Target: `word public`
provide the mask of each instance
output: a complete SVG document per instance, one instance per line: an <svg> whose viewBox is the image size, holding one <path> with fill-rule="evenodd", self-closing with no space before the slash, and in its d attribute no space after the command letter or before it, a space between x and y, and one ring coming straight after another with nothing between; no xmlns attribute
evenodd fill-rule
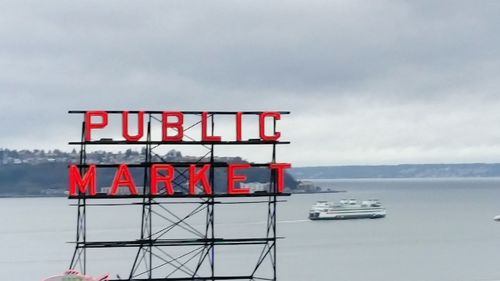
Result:
<svg viewBox="0 0 500 281"><path fill-rule="evenodd" d="M70 187L70 196L75 196L82 194L93 196L97 195L97 170L96 165L90 165L84 175L81 174L77 165L70 165L69 171ZM160 194L174 195L175 193L173 182L175 177L175 167L170 164L154 164L151 166L150 189L150 196L159 196L161 186L165 191ZM213 188L210 183L209 178L210 164L204 164L199 170L196 164L189 165L189 195L200 195L200 185L204 195L214 195ZM121 188L127 188L131 195L139 195L138 190L131 172L126 164L121 164L118 168L111 186L110 196L116 196L119 192ZM228 164L227 172L228 176L228 187L227 194L234 195L243 195L252 193L248 187L238 187L236 183L246 181L247 177L236 172L251 168L251 165L246 163L240 163L238 164ZM276 171L277 181L277 193L283 193L285 185L285 170L292 166L288 163L274 163L269 165L269 169Z"/></svg>
<svg viewBox="0 0 500 281"><path fill-rule="evenodd" d="M184 113L175 111L166 111L161 113L162 137L162 141L167 142L182 142L184 137ZM85 113L85 141L92 141L92 131L106 128L109 124L108 112L104 111L89 111ZM137 142L144 138L144 119L145 113L140 110L137 114L137 132L130 133L129 123L130 115L128 111L121 112L122 118L122 135L127 142ZM259 136L262 141L278 141L281 136L281 132L274 132L271 134L266 133L266 124L270 124L273 121L280 120L281 116L280 112L259 112ZM222 142L221 136L209 135L208 131L209 115L208 111L201 114L201 142ZM243 114L242 112L235 113L236 118L235 127L235 138L237 142L241 142L243 134L242 118Z"/></svg>

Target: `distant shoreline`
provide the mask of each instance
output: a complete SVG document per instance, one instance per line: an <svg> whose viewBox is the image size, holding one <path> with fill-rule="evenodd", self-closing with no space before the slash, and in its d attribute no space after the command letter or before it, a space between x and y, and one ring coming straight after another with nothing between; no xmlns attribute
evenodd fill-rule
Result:
<svg viewBox="0 0 500 281"><path fill-rule="evenodd" d="M369 179L378 178L491 178L500 177L500 163L471 163L467 164L412 164L390 165L373 165L329 166L301 167L297 167L290 169L290 173L296 178L303 179L360 179L365 178Z"/></svg>
<svg viewBox="0 0 500 281"><path fill-rule="evenodd" d="M500 177L415 177L405 178L399 177L397 178L297 178L298 181L307 182L307 181L316 182L327 182L336 181L340 182L345 181L373 182L380 181L380 182L387 181L454 181L500 181ZM0 195L0 199L7 198L5 199L12 198L67 198L67 195L56 195L12 194L3 194L5 195ZM330 187L333 190L309 191L299 191L295 190L291 192L293 195L300 194L312 194L335 193L340 193L347 192L344 190L334 190L334 186Z"/></svg>
<svg viewBox="0 0 500 281"><path fill-rule="evenodd" d="M307 194L315 194L332 193L341 193L348 192L345 190L326 190L324 191L318 191L314 192L310 191L304 192L292 192L292 195Z"/></svg>
<svg viewBox="0 0 500 281"><path fill-rule="evenodd" d="M18 195L0 195L0 199L17 198L67 198L67 196L59 196L41 195L26 195L20 194Z"/></svg>

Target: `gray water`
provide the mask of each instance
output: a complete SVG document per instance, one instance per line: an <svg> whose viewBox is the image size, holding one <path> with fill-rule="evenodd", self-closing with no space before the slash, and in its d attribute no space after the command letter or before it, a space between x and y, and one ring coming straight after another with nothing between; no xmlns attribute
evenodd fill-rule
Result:
<svg viewBox="0 0 500 281"><path fill-rule="evenodd" d="M438 281L500 280L500 223L493 221L492 217L500 213L500 179L440 179L436 180L330 180L316 181L320 185L346 191L347 193L294 195L278 208L278 234L287 238L279 241L278 256L278 280L400 281ZM68 205L72 201L62 198L14 198L0 200L0 275L3 280L32 281L61 272L68 266L74 247L67 242L75 239L76 208ZM379 198L388 210L387 218L372 220L318 221L307 221L308 208L317 200L338 200L344 198ZM89 240L124 239L137 239L140 214L140 206L128 207L96 207L89 210ZM266 205L248 206L227 205L217 207L218 234L222 236L241 237L260 236L265 226ZM136 251L129 249L114 251L106 249L89 253L89 271L93 274L126 272ZM230 246L217 251L220 274L237 273L246 265L255 263L259 251L254 248L243 251L235 251ZM188 213L187 206L174 205L175 212ZM198 227L202 225L203 217L193 218L192 223ZM182 236L181 232L173 232L171 237Z"/></svg>

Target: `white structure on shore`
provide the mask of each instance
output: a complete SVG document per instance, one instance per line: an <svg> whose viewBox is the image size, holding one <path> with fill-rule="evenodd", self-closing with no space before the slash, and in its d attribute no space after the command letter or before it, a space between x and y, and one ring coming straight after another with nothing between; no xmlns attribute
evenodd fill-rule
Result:
<svg viewBox="0 0 500 281"><path fill-rule="evenodd" d="M130 190L126 187L120 187L118 190L117 196L118 195L131 195ZM100 187L100 192L103 193L110 194L111 192L111 187L102 187L101 189ZM144 188L143 186L138 186L136 187L139 194L143 194Z"/></svg>
<svg viewBox="0 0 500 281"><path fill-rule="evenodd" d="M269 191L270 187L270 183L251 182L247 183L241 184L241 186L249 188L252 193L265 191Z"/></svg>

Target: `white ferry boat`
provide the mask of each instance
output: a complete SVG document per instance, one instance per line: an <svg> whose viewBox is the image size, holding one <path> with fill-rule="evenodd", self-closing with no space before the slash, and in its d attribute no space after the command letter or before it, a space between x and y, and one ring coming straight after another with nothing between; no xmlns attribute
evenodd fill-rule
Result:
<svg viewBox="0 0 500 281"><path fill-rule="evenodd" d="M313 205L309 213L309 219L314 220L344 219L371 218L382 218L386 216L386 211L378 200L375 199L365 200L360 203L354 199L347 200L346 198L337 203L333 203L325 201L319 201Z"/></svg>

